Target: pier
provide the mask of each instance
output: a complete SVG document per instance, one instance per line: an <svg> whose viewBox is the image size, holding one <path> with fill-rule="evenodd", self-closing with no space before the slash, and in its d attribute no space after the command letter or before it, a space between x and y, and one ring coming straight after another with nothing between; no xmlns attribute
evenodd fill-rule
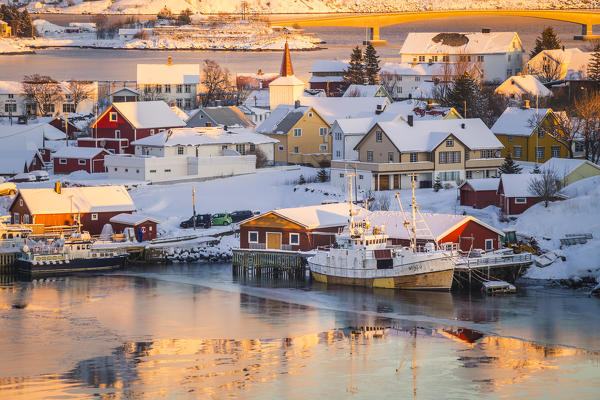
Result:
<svg viewBox="0 0 600 400"><path fill-rule="evenodd" d="M306 258L312 255L293 251L279 250L273 250L241 249L232 249L233 254L232 261L234 274L295 278L300 277L304 277L306 273Z"/></svg>
<svg viewBox="0 0 600 400"><path fill-rule="evenodd" d="M482 282L493 280L500 280L513 283L525 272L526 268L533 263L533 255L529 253L522 253L520 254L510 254L494 256L487 256L475 258L466 258L462 260L455 266L454 281L453 288L460 289L480 289Z"/></svg>

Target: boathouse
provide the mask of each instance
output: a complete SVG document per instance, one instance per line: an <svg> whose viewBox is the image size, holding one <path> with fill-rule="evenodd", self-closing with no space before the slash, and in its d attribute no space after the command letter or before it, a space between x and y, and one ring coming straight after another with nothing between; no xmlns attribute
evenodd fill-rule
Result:
<svg viewBox="0 0 600 400"><path fill-rule="evenodd" d="M335 235L349 222L349 205L345 203L337 203L312 206L281 209L277 209L255 217L244 222L240 226L240 249L265 249L299 251L308 251L321 246L329 246L335 242Z"/></svg>
<svg viewBox="0 0 600 400"><path fill-rule="evenodd" d="M484 208L491 205L497 206L499 201L497 191L499 183L499 178L484 178L480 179L469 179L459 186L460 198L460 206L471 206L478 209Z"/></svg>
<svg viewBox="0 0 600 400"><path fill-rule="evenodd" d="M55 174L67 174L81 170L91 173L103 173L107 171L104 165L104 157L110 154L106 149L100 148L90 148L69 146L71 147L64 147L55 152L53 156L53 165Z"/></svg>
<svg viewBox="0 0 600 400"><path fill-rule="evenodd" d="M423 213L423 220L431 231L432 237L426 238L422 229L419 233L423 238L423 242L435 240L439 244L452 243L457 245L462 252L469 252L475 249L481 249L487 251L497 250L501 248L503 232L471 216L462 215ZM374 211L368 214L372 226L385 225L386 233L389 237L389 243L393 245L409 245L410 241L409 233L403 224L404 220L401 213L396 211Z"/></svg>
<svg viewBox="0 0 600 400"><path fill-rule="evenodd" d="M532 206L543 200L530 191L530 184L540 175L532 174L502 174L498 189L499 203L501 210L505 215L516 215L522 213ZM554 200L565 199L563 195L557 195Z"/></svg>
<svg viewBox="0 0 600 400"><path fill-rule="evenodd" d="M71 226L76 225L76 221L80 221L81 229L87 231L92 235L100 234L104 225L109 222L112 217L122 213L132 213L137 209L124 186L98 186L62 188L60 182L57 182L54 188L21 189L9 208L12 224L38 224L46 226Z"/></svg>
<svg viewBox="0 0 600 400"><path fill-rule="evenodd" d="M143 215L135 213L132 214L128 213L121 213L110 218L109 222L110 222L115 233L122 233L125 229L129 227L133 228L137 239L141 242L155 239L157 235L157 226L160 222L153 218Z"/></svg>

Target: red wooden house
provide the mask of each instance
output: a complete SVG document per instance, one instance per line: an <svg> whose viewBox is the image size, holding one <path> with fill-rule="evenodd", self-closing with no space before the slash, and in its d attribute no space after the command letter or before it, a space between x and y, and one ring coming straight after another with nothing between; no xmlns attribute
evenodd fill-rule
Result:
<svg viewBox="0 0 600 400"><path fill-rule="evenodd" d="M138 241L147 241L155 239L157 235L157 226L159 221L150 217L135 213L131 214L127 213L121 213L109 219L115 233L122 233L126 228L131 227L134 231Z"/></svg>
<svg viewBox="0 0 600 400"><path fill-rule="evenodd" d="M349 204L338 203L331 204L274 210L248 220L240 224L240 248L271 249L298 251L308 251L321 246L333 244L335 240L335 236L348 222Z"/></svg>
<svg viewBox="0 0 600 400"><path fill-rule="evenodd" d="M168 129L178 127L185 127L185 123L177 115L164 101L149 101L145 102L119 102L111 104L91 125L92 137L78 139L78 147L102 147L115 154L134 154L134 147L130 143L136 140L147 137Z"/></svg>
<svg viewBox="0 0 600 400"><path fill-rule="evenodd" d="M110 154L108 151L102 148L96 148L74 147L64 147L60 149L53 154L53 166L55 174L68 174L80 170L90 173L103 173L107 171L104 165L104 157Z"/></svg>
<svg viewBox="0 0 600 400"><path fill-rule="evenodd" d="M49 226L58 226L62 225L73 226L79 220L82 230L88 231L92 234L100 234L104 225L108 223L113 216L123 213L130 213L136 210L135 205L124 186L112 186L78 187L62 188L59 181L53 188L20 189L19 193L15 198L9 208L11 223L38 224Z"/></svg>
<svg viewBox="0 0 600 400"><path fill-rule="evenodd" d="M438 244L451 243L456 244L464 252L468 252L474 249L480 249L488 251L497 250L501 248L503 232L471 216L459 215L422 213L424 220ZM403 223L402 213L395 211L374 211L369 214L369 219L372 225L385 225L386 233L389 237L389 242L394 245L401 245L406 246L410 244L408 233ZM428 241L424 238L423 242Z"/></svg>
<svg viewBox="0 0 600 400"><path fill-rule="evenodd" d="M498 206L499 202L497 191L499 183L499 178L489 178L485 179L469 179L459 186L460 198L460 205L465 206L471 206L480 209L491 205Z"/></svg>
<svg viewBox="0 0 600 400"><path fill-rule="evenodd" d="M515 215L523 213L525 210L541 201L539 197L531 193L529 189L531 182L536 176L536 174L501 174L500 181L497 191L501 210L505 215Z"/></svg>

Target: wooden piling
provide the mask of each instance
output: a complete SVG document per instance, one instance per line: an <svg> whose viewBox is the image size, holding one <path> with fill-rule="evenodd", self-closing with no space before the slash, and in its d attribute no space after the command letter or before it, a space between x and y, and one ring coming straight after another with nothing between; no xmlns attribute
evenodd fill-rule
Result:
<svg viewBox="0 0 600 400"><path fill-rule="evenodd" d="M232 262L234 275L253 276L264 278L291 279L301 278L305 276L306 270L305 266L306 262L300 253L289 251L246 249L233 249Z"/></svg>

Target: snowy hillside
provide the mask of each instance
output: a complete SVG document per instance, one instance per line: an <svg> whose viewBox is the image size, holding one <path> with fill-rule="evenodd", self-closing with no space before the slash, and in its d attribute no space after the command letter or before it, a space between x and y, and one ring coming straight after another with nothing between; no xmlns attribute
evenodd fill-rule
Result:
<svg viewBox="0 0 600 400"><path fill-rule="evenodd" d="M596 8L600 6L600 0L495 0L491 1L483 0L468 1L462 0L457 1L445 0L357 0L353 1L337 0L247 0L248 7L247 12L273 13L373 12L436 10L463 9L495 9L499 8L514 9ZM188 8L198 13L241 12L241 0L214 0L210 1L190 0L100 0L91 1L73 0L65 0L57 4L51 5L35 1L30 2L28 8L32 11L82 13L114 13L137 14L155 14L166 5L170 9L176 13ZM10 0L0 0L7 4Z"/></svg>

